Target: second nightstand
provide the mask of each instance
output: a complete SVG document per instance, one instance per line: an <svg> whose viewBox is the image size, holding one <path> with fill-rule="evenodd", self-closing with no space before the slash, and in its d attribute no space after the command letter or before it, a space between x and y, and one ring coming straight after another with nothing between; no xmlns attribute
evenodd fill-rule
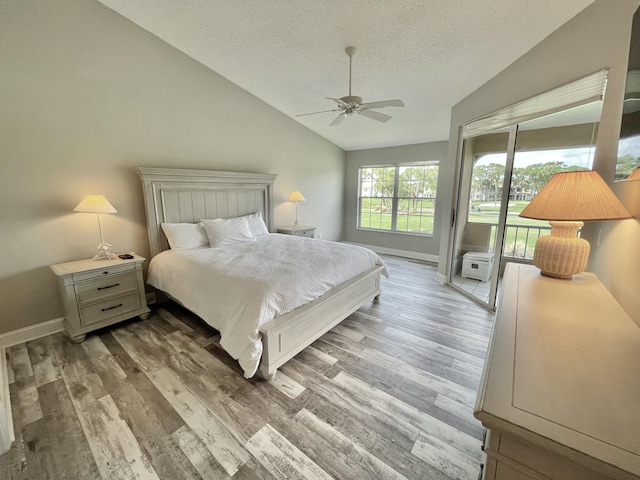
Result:
<svg viewBox="0 0 640 480"><path fill-rule="evenodd" d="M82 342L86 337L86 333L138 315L142 319L147 318L150 311L147 307L142 271L142 264L146 259L136 255L132 259L124 260L117 258L113 260L83 260L52 265L51 268L58 277L65 315L64 327L73 341Z"/></svg>
<svg viewBox="0 0 640 480"><path fill-rule="evenodd" d="M277 232L283 234L306 237L314 238L315 234L316 226L296 225L298 226L289 226L277 227Z"/></svg>

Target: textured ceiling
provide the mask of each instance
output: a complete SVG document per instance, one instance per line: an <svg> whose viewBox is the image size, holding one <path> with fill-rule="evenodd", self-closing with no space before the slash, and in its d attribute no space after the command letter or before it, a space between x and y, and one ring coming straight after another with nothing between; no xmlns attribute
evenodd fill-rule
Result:
<svg viewBox="0 0 640 480"><path fill-rule="evenodd" d="M448 139L451 107L498 73L595 0L199 0L99 0L105 5L342 148L350 150L438 141ZM362 116L347 117L339 126L328 126L337 114L329 113L300 117L294 115L332 109L336 105L324 97L341 97L348 94L348 57L343 50L352 45L359 50L353 60L353 95L359 95L367 102L398 98L404 100L405 108L386 108L378 111L394 116L388 123L381 123Z"/></svg>

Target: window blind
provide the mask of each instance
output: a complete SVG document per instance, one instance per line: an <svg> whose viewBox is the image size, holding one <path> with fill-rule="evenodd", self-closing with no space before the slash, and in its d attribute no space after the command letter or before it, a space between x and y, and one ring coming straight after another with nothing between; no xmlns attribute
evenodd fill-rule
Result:
<svg viewBox="0 0 640 480"><path fill-rule="evenodd" d="M549 91L489 114L465 124L462 129L463 138L473 137L526 121L603 99L607 83L608 69L604 69Z"/></svg>

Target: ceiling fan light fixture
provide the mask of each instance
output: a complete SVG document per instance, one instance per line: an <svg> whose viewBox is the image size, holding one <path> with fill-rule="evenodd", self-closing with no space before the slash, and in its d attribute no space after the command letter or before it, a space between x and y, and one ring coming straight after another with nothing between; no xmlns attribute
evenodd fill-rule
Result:
<svg viewBox="0 0 640 480"><path fill-rule="evenodd" d="M345 96L340 98L343 102L352 105L358 105L363 103L363 101L362 97L348 95L350 96Z"/></svg>

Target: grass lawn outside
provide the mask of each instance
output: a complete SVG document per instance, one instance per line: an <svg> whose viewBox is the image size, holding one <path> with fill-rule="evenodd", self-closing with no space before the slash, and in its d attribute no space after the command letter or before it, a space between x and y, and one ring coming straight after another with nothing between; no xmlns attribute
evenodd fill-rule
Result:
<svg viewBox="0 0 640 480"><path fill-rule="evenodd" d="M507 212L507 224L503 252L503 256L525 259L532 259L537 237L550 234L550 227L547 221L524 218L519 216L520 212L528 205L529 201L510 201ZM476 223L486 223L497 226L499 216L500 202L472 202L473 211L469 212L468 221ZM492 239L491 248L495 243L495 226L492 230Z"/></svg>
<svg viewBox="0 0 640 480"><path fill-rule="evenodd" d="M547 221L529 219L517 216L528 205L529 201L510 201L507 215L507 226L505 234L504 250L503 255L509 257L532 259L535 245L537 238L550 232L550 227ZM473 211L469 212L468 221L474 223L481 223L495 225L491 232L493 248L500 207L499 202L473 202ZM419 234L433 234L433 216L423 216L415 214L400 214L397 219L397 227L395 231ZM362 209L360 216L360 228L387 231L391 231L391 214L374 209Z"/></svg>
<svg viewBox="0 0 640 480"><path fill-rule="evenodd" d="M400 214L397 218L396 232L402 232L420 234L432 234L434 221L433 216L416 215L406 214ZM360 228L380 230L391 231L391 213L382 213L375 211L363 210L360 215Z"/></svg>

